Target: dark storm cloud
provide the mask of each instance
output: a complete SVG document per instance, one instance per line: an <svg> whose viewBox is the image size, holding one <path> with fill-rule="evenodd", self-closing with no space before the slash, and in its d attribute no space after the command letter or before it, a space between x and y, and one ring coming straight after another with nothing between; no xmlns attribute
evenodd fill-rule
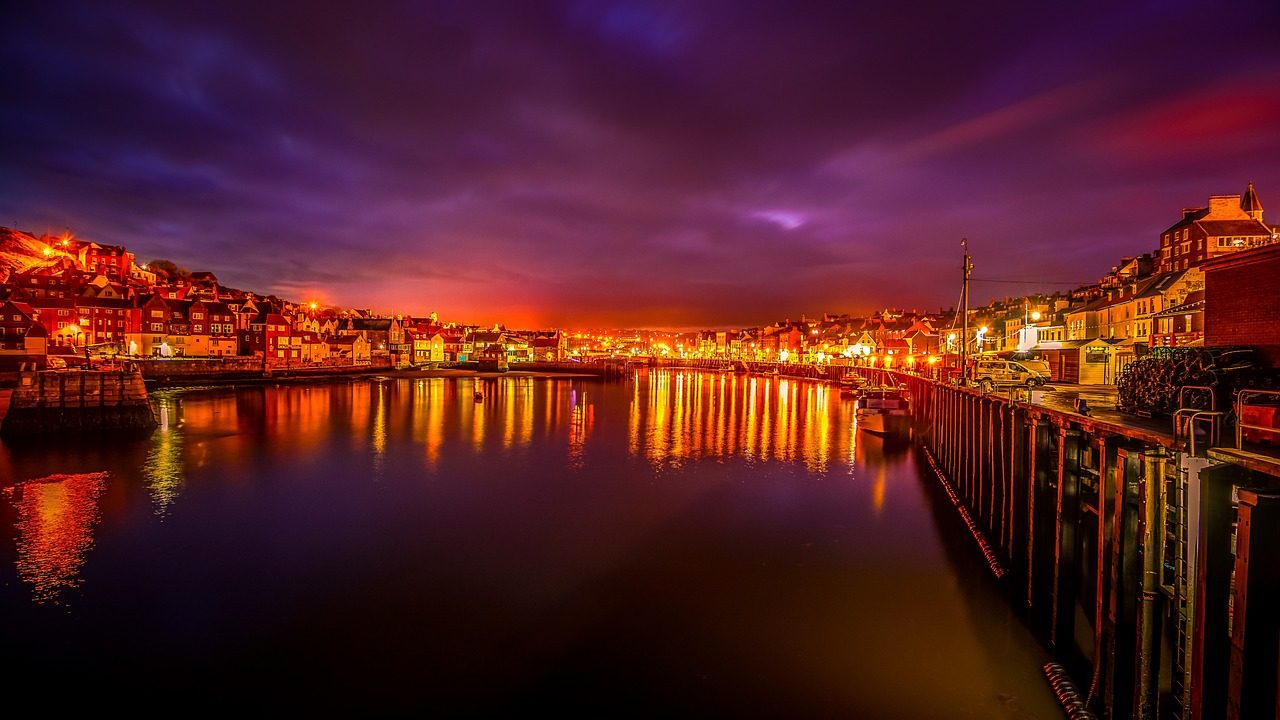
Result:
<svg viewBox="0 0 1280 720"><path fill-rule="evenodd" d="M1146 251L1180 208L1255 180L1266 204L1280 199L1280 62L1274 41L1280 11L1274 3L1235 6L1228 16L1196 3L1139 5L1010 3L677 3L584 1L556 3L50 3L6 12L0 56L7 70L0 172L0 222L35 231L62 229L214 271L231 284L363 306L441 311L461 319L554 323L730 324L892 303L923 307L954 303L958 237L972 237L981 276L1051 281L1093 279L1122 255Z"/></svg>

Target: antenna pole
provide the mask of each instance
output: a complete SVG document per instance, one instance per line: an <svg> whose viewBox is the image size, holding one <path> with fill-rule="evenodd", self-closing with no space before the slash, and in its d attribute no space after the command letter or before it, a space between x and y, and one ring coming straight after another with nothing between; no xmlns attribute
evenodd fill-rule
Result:
<svg viewBox="0 0 1280 720"><path fill-rule="evenodd" d="M962 238L961 242L964 253L963 258L962 310L962 333L960 351L960 361L962 373L962 385L968 385L969 377L969 370L967 362L969 287L969 279L973 268L968 249L967 238Z"/></svg>

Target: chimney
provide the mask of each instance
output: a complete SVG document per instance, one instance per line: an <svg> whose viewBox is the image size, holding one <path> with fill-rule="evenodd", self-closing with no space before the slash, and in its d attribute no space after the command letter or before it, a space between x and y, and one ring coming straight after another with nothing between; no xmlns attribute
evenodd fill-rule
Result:
<svg viewBox="0 0 1280 720"><path fill-rule="evenodd" d="M1184 220L1190 219L1197 214L1206 208L1184 208L1182 211Z"/></svg>
<svg viewBox="0 0 1280 720"><path fill-rule="evenodd" d="M1241 195L1211 195L1209 199L1209 212L1207 218L1212 219L1219 219L1248 218L1247 214L1241 209Z"/></svg>

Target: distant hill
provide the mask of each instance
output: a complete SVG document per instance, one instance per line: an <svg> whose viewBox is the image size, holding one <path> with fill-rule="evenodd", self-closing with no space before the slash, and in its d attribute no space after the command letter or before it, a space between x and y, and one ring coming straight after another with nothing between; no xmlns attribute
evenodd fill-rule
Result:
<svg viewBox="0 0 1280 720"><path fill-rule="evenodd" d="M38 238L32 234L0 226L0 283L8 282L12 274L35 268L54 266L63 261L63 256L45 257L44 250L54 242L48 235Z"/></svg>

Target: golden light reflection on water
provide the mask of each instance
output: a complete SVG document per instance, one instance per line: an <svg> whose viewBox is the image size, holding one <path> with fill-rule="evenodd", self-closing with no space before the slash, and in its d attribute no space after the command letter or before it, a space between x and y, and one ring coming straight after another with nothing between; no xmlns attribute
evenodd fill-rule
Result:
<svg viewBox="0 0 1280 720"><path fill-rule="evenodd" d="M183 438L181 431L175 428L161 427L151 436L151 443L143 468L144 477L155 508L155 515L162 517L167 515L171 506L180 494L184 483Z"/></svg>
<svg viewBox="0 0 1280 720"><path fill-rule="evenodd" d="M477 454L499 449L513 452L546 441L563 446L572 467L583 468L602 418L616 416L628 453L645 459L656 468L678 466L692 459L740 457L755 462L798 462L819 475L830 471L833 463L851 476L858 461L859 437L852 403L841 400L838 391L821 383L766 376L671 370L640 372L621 397L630 402L624 413L603 414L602 399L618 396L595 381L510 376L499 378L433 378L356 382L346 385L270 387L247 391L162 395L156 404L161 427L151 439L143 471L158 516L165 516L183 489L186 476L214 453L239 457L259 442L284 443L303 449L332 444L344 427L351 450L371 454L371 477L379 479L401 462L394 457L396 443L406 440L421 446L421 467L436 470L451 446L462 446Z"/></svg>
<svg viewBox="0 0 1280 720"><path fill-rule="evenodd" d="M57 602L62 592L79 584L79 574L88 551L93 546L93 532L100 518L99 499L107 486L108 472L56 475L20 483L4 490L7 498L16 510L16 566L18 577L32 586L32 599L39 603Z"/></svg>
<svg viewBox="0 0 1280 720"><path fill-rule="evenodd" d="M740 456L759 461L772 460L801 461L813 472L827 472L833 450L851 465L856 461L856 429L852 408L832 402L832 390L823 384L786 379L728 374L715 375L690 371L655 370L639 375L632 396L632 407L628 425L628 447L631 454L643 456L656 466L694 458ZM850 432L836 434L837 427L848 427ZM844 447L833 448L833 442Z"/></svg>

